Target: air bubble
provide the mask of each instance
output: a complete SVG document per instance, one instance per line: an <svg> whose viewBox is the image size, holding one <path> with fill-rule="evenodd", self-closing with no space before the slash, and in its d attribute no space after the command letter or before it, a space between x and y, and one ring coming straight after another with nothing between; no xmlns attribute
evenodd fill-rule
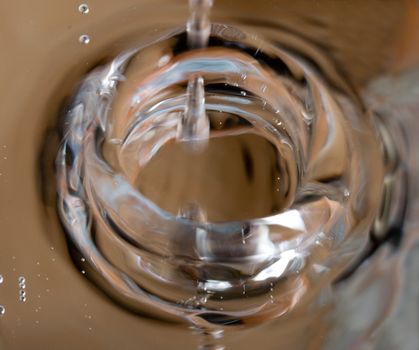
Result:
<svg viewBox="0 0 419 350"><path fill-rule="evenodd" d="M84 4L79 5L78 9L80 13L84 14L88 14L90 10L88 5L84 3Z"/></svg>
<svg viewBox="0 0 419 350"><path fill-rule="evenodd" d="M1 285L4 281L4 279L3 275L0 275L0 283Z"/></svg>
<svg viewBox="0 0 419 350"><path fill-rule="evenodd" d="M5 314L5 310L6 311L4 306L2 305L0 305L0 314L1 316Z"/></svg>
<svg viewBox="0 0 419 350"><path fill-rule="evenodd" d="M90 39L89 35L84 34L79 37L79 42L83 44L87 44L86 45L90 43Z"/></svg>

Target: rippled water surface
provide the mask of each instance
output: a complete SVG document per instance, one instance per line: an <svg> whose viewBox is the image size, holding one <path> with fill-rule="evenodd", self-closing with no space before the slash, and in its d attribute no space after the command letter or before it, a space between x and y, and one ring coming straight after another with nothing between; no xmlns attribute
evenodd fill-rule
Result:
<svg viewBox="0 0 419 350"><path fill-rule="evenodd" d="M195 1L190 12L185 1L90 1L85 3L41 1L36 4L11 2L0 5L5 46L2 62L0 133L0 348L181 349L417 349L419 289L414 276L418 275L415 208L417 193L416 115L419 111L417 2L411 1L391 2L215 1L209 17L196 12L200 5L209 10L211 1Z"/></svg>

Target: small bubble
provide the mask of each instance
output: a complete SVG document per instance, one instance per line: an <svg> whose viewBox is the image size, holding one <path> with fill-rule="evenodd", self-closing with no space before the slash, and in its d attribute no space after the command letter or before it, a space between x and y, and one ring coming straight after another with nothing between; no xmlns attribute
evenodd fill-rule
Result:
<svg viewBox="0 0 419 350"><path fill-rule="evenodd" d="M6 311L4 306L2 305L0 305L0 314L1 316L5 314L5 310Z"/></svg>
<svg viewBox="0 0 419 350"><path fill-rule="evenodd" d="M85 270L81 270L81 272L83 275L87 272Z"/></svg>
<svg viewBox="0 0 419 350"><path fill-rule="evenodd" d="M161 57L158 62L158 67L162 67L164 66L170 61L171 57L170 55L165 55Z"/></svg>
<svg viewBox="0 0 419 350"><path fill-rule="evenodd" d="M90 10L88 5L84 3L84 4L79 5L78 9L80 13L84 14L88 14Z"/></svg>
<svg viewBox="0 0 419 350"><path fill-rule="evenodd" d="M24 289L26 288L26 284L24 283L19 283L19 288Z"/></svg>
<svg viewBox="0 0 419 350"><path fill-rule="evenodd" d="M83 44L89 44L90 42L90 37L88 35L84 34L79 37L79 42Z"/></svg>
<svg viewBox="0 0 419 350"><path fill-rule="evenodd" d="M85 258L81 258L81 262L85 262L86 261Z"/></svg>
<svg viewBox="0 0 419 350"><path fill-rule="evenodd" d="M19 293L21 297L25 297L26 295L26 294L25 290L21 289L23 290L19 290Z"/></svg>
<svg viewBox="0 0 419 350"><path fill-rule="evenodd" d="M0 283L1 285L4 281L4 279L3 275L0 275Z"/></svg>
<svg viewBox="0 0 419 350"><path fill-rule="evenodd" d="M25 281L25 277L21 276L18 278L18 282L21 283L25 283L26 279Z"/></svg>

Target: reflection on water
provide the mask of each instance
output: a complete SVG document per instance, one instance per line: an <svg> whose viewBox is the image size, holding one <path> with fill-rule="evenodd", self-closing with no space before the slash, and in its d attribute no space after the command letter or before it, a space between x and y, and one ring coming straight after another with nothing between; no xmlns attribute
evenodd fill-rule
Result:
<svg viewBox="0 0 419 350"><path fill-rule="evenodd" d="M185 2L88 2L87 7L69 2L58 4L46 1L38 5L3 4L4 13L19 13L22 21L6 17L2 25L9 38L3 66L2 109L0 136L0 220L3 235L0 247L1 285L1 349L43 348L111 348L180 349L219 343L230 349L262 347L269 349L417 349L417 335L419 290L414 278L419 264L415 259L417 225L414 217L417 163L414 151L418 93L414 20L419 14L416 2L316 2L228 1L215 3L211 17L216 24L207 50L187 51L182 27L189 13ZM197 72L203 79L210 136L207 149L200 153L189 152L182 143L173 143L187 97L187 83ZM61 181L57 198L54 163L59 148L58 176ZM197 337L181 323L182 319L195 326ZM98 67L77 90L77 85L92 68ZM109 64L122 52L130 53ZM26 73L11 75L17 68ZM57 203L63 226L56 214Z"/></svg>

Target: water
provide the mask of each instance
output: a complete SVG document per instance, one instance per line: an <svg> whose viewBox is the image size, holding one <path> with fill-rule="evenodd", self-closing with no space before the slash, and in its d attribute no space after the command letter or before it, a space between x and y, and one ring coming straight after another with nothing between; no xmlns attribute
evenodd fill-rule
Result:
<svg viewBox="0 0 419 350"><path fill-rule="evenodd" d="M101 288L131 310L162 319L183 321L201 329L215 329L232 324L252 325L289 313L299 304L316 302L311 293L321 275L326 281L349 267L367 246L367 234L379 205L380 184L384 169L378 160L372 169L369 162L380 157L379 140L369 137L374 128L365 116L361 105L343 82L338 89L332 89L323 77L301 58L238 28L214 23L208 46L195 50L190 45L190 33L176 29L117 57L108 65L98 68L85 78L74 97L64 118L63 140L57 156L58 210L64 226L80 255L86 257L90 267L88 274L98 274L103 281ZM158 56L161 51L171 59L143 65L141 59L145 55ZM359 182L359 170L368 168ZM326 270L317 271L316 266L327 266ZM360 151L369 148L368 156ZM225 33L235 33L235 39ZM90 227L93 223L95 239Z"/></svg>
<svg viewBox="0 0 419 350"><path fill-rule="evenodd" d="M404 84L377 80L379 61L387 51L376 36L388 37L403 10L400 4L375 5L369 2L356 8L348 4L328 5L322 2L281 3L281 9L271 2L223 2L214 4L210 40L197 49L191 44L184 24L189 15L186 5L155 1L148 3L91 4L88 17L77 11L79 4L49 6L54 16L23 9L18 11L27 24L37 16L50 22L38 34L33 26L34 37L43 38L50 30L64 35L40 45L15 45L13 59L5 59L5 68L18 63L28 68L24 79L4 74L10 90L1 96L6 117L0 129L1 175L0 217L3 232L0 257L6 282L1 284L0 303L8 310L1 319L5 332L0 344L9 349L33 348L131 348L141 346L145 349L225 347L229 349L247 348L346 349L371 342L370 333L376 334L377 349L401 348L401 337L384 335L411 334L403 312L387 310L383 304L402 310L400 301L415 300L415 284L405 287L414 275L414 227L405 228L398 244L388 226L399 227L402 205L382 205L381 194L386 193L384 203L405 203L401 164L414 164L414 157L407 163L400 148L397 122L388 133L388 115L404 122L411 122L416 99L414 74L399 75ZM374 18L362 23L362 14L378 11L384 23ZM35 170L42 185L42 209L33 176ZM82 32L92 38L87 46L77 42ZM327 42L335 50L318 50L319 42ZM382 125L371 118L371 109L382 117ZM349 40L361 33L364 40L354 45ZM26 303L19 303L20 289L25 292ZM383 161L381 139L389 156ZM25 276L25 289L19 286L19 276ZM176 142L185 130L188 141ZM65 235L55 212L57 204ZM345 16L355 18L350 29ZM47 55L61 63L52 66ZM403 324L402 330L395 330L391 324ZM406 142L413 149L411 137Z"/></svg>

